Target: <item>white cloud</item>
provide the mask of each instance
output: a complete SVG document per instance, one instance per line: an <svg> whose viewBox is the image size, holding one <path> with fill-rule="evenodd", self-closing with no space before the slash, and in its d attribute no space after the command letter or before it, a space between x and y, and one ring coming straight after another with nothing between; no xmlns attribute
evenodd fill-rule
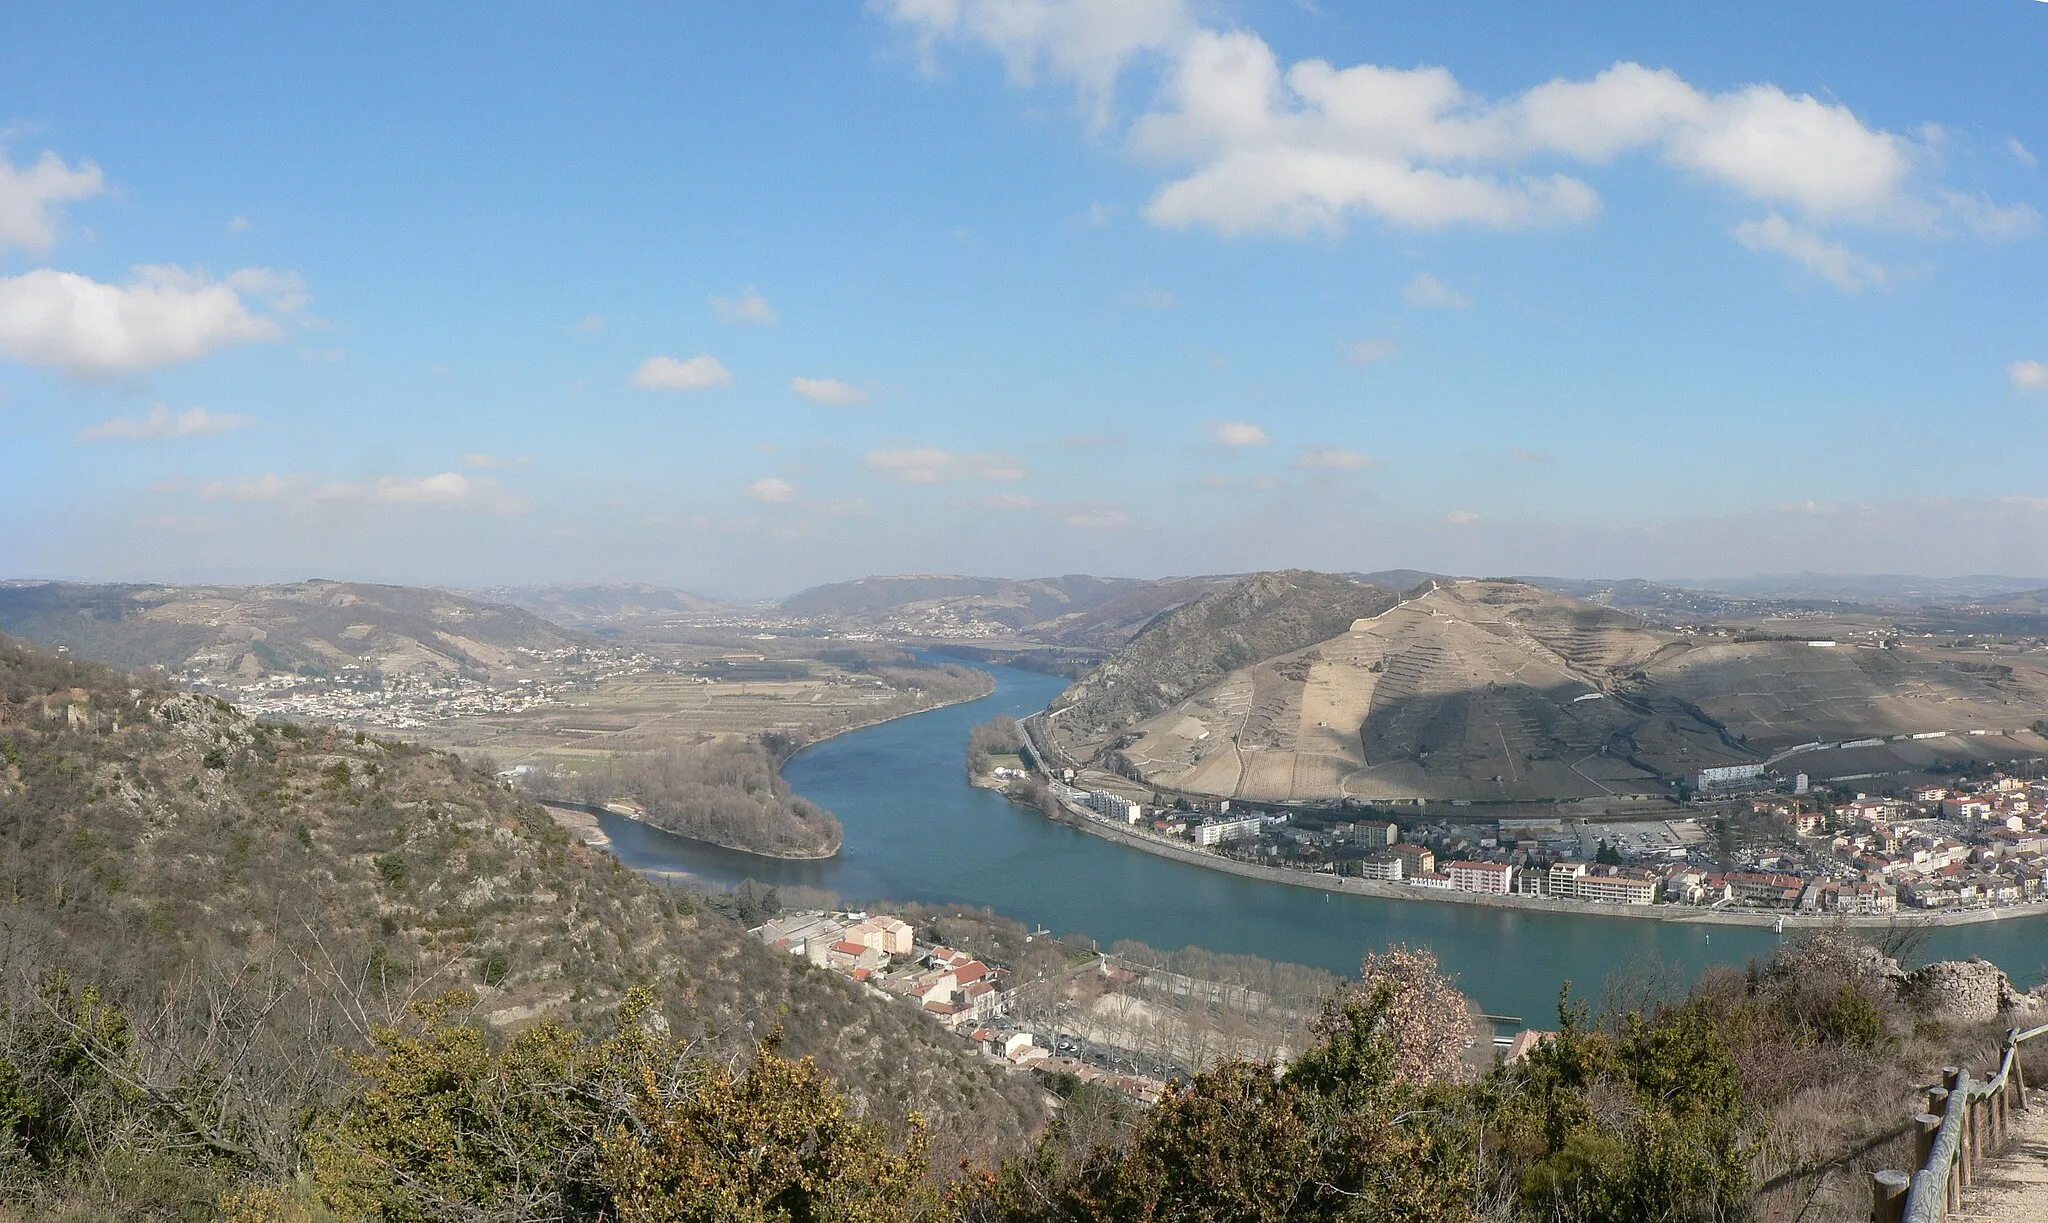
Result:
<svg viewBox="0 0 2048 1223"><path fill-rule="evenodd" d="M232 236L246 232L250 227L251 223L245 216L236 215L225 224L225 231Z"/></svg>
<svg viewBox="0 0 2048 1223"><path fill-rule="evenodd" d="M2007 136L2007 147L2016 160L2030 168L2038 165L2038 160L2035 154L2015 136Z"/></svg>
<svg viewBox="0 0 2048 1223"><path fill-rule="evenodd" d="M501 469L527 466L531 461L531 456L502 457L482 452L471 452L463 455L462 460L466 466L479 469Z"/></svg>
<svg viewBox="0 0 2048 1223"><path fill-rule="evenodd" d="M2023 360L2014 362L2009 368L2008 375L2012 385L2023 390L2048 391L2048 364L2039 361Z"/></svg>
<svg viewBox="0 0 2048 1223"><path fill-rule="evenodd" d="M813 403L826 406L855 406L868 403L869 395L860 388L846 382L829 378L808 378L799 376L792 379L791 387L794 392Z"/></svg>
<svg viewBox="0 0 2048 1223"><path fill-rule="evenodd" d="M883 12L914 30L929 69L933 45L942 40L969 42L988 47L1003 59L1012 82L1029 87L1043 73L1073 85L1095 128L1108 124L1118 76L1134 55L1169 50L1195 28L1182 0L880 0Z"/></svg>
<svg viewBox="0 0 2048 1223"><path fill-rule="evenodd" d="M401 504L459 504L495 496L497 485L455 472L445 472L423 477L407 477L385 476L366 484L333 486L331 491L342 495L354 495L368 501ZM360 490L351 494L342 490Z"/></svg>
<svg viewBox="0 0 2048 1223"><path fill-rule="evenodd" d="M1223 445L1234 447L1252 447L1266 445L1271 439L1265 429L1255 424L1241 421L1210 422L1204 426L1214 440Z"/></svg>
<svg viewBox="0 0 2048 1223"><path fill-rule="evenodd" d="M1026 478L1029 470L1018 460L1009 456L984 452L954 453L935 447L902 448L870 452L864 460L867 467L889 479L905 484L930 485L968 481L1014 481Z"/></svg>
<svg viewBox="0 0 2048 1223"><path fill-rule="evenodd" d="M1480 521L1481 517L1478 513L1465 509L1457 509L1446 515L1445 521L1452 525L1459 526L1471 525Z"/></svg>
<svg viewBox="0 0 2048 1223"><path fill-rule="evenodd" d="M417 477L388 475L365 481L320 483L300 477L282 477L271 471L259 478L230 481L217 480L205 483L196 492L204 500L228 499L251 502L282 502L296 509L335 504L381 505L469 508L509 514L525 511L529 503L510 495L497 482L452 471Z"/></svg>
<svg viewBox="0 0 2048 1223"><path fill-rule="evenodd" d="M1179 304L1178 299L1171 291L1140 282L1124 292L1119 298L1122 303L1136 308L1161 311L1176 308Z"/></svg>
<svg viewBox="0 0 2048 1223"><path fill-rule="evenodd" d="M1094 505L1069 508L1059 513L1059 520L1063 525L1084 529L1112 529L1128 525L1133 521L1127 512L1111 506Z"/></svg>
<svg viewBox="0 0 2048 1223"><path fill-rule="evenodd" d="M1403 290L1404 300L1411 306L1418 308L1468 308L1473 304L1468 297L1450 288L1431 273L1420 273Z"/></svg>
<svg viewBox="0 0 2048 1223"><path fill-rule="evenodd" d="M87 161L71 167L52 152L46 152L33 164L19 168L0 148L0 252L11 247L44 250L55 242L57 205L98 196L104 189L103 174L97 166Z"/></svg>
<svg viewBox="0 0 2048 1223"><path fill-rule="evenodd" d="M1767 217L1740 222L1729 232L1749 250L1782 254L1848 293L1883 284L1889 275L1883 266L1810 230L1794 225L1779 214L1774 213Z"/></svg>
<svg viewBox="0 0 2048 1223"><path fill-rule="evenodd" d="M121 441L138 441L221 434L254 424L250 417L228 413L213 413L198 405L175 414L166 404L159 403L152 406L144 417L116 417L82 430L73 439L78 442Z"/></svg>
<svg viewBox="0 0 2048 1223"><path fill-rule="evenodd" d="M274 501L282 498L294 487L295 482L286 480L273 473L267 473L259 478L231 482L225 481L211 481L198 488L198 494L202 499L215 500L223 496L242 501Z"/></svg>
<svg viewBox="0 0 2048 1223"><path fill-rule="evenodd" d="M1595 188L1571 174L1529 167L1544 160L1596 167L1628 154L1650 154L1694 178L1727 187L1749 200L1796 210L1804 221L1929 228L1942 206L1911 187L1916 168L1937 164L1922 153L1947 139L1933 124L1905 136L1870 126L1846 106L1764 82L1717 93L1698 88L1671 71L1622 61L1587 79L1558 79L1497 99L1469 92L1446 67L1337 66L1317 58L1286 63L1257 32L1205 24L1191 0L881 0L881 8L913 33L928 58L939 42L970 43L996 52L1017 84L1031 86L1042 74L1073 85L1098 126L1108 123L1119 79L1134 64L1156 65L1161 77L1154 104L1128 126L1128 147L1167 170L1145 213L1155 224L1177 228L1204 226L1226 234L1336 232L1357 216L1415 229L1461 224L1500 229L1582 223L1602 210Z"/></svg>
<svg viewBox="0 0 2048 1223"><path fill-rule="evenodd" d="M1037 513L1067 526L1085 529L1111 529L1128 525L1132 522L1131 514L1114 505L1095 501L1067 502L1047 502L1022 494L1004 493L987 496L974 503L992 509Z"/></svg>
<svg viewBox="0 0 2048 1223"><path fill-rule="evenodd" d="M573 325L573 330L587 334L596 333L602 331L607 323L604 315L593 313L584 316Z"/></svg>
<svg viewBox="0 0 2048 1223"><path fill-rule="evenodd" d="M638 367L632 379L633 385L646 389L693 391L728 385L732 382L731 373L717 360L708 354L700 354L684 361L664 355L650 358Z"/></svg>
<svg viewBox="0 0 2048 1223"><path fill-rule="evenodd" d="M1392 359L1399 355L1399 348L1392 339L1378 338L1346 342L1340 345L1346 363L1359 366L1368 366Z"/></svg>
<svg viewBox="0 0 2048 1223"><path fill-rule="evenodd" d="M765 477L751 483L747 488L747 495L754 500L771 504L781 504L793 501L797 491L795 486L786 480L774 477Z"/></svg>
<svg viewBox="0 0 2048 1223"><path fill-rule="evenodd" d="M74 273L40 269L0 280L0 357L28 364L58 367L79 375L104 375L190 361L230 344L275 340L283 333L277 315L294 314L306 304L305 288L296 276L261 268L241 269L220 282L176 266L144 265L127 285L105 284ZM257 313L244 295L270 307L272 314Z"/></svg>
<svg viewBox="0 0 2048 1223"><path fill-rule="evenodd" d="M1306 448L1296 459L1293 465L1299 469L1348 470L1360 470L1378 466L1377 460L1367 453L1328 444L1319 444Z"/></svg>
<svg viewBox="0 0 2048 1223"><path fill-rule="evenodd" d="M719 317L730 322L746 324L766 324L776 321L777 316L771 305L753 286L748 285L737 298L713 298L712 304Z"/></svg>
<svg viewBox="0 0 2048 1223"><path fill-rule="evenodd" d="M1972 195L1950 190L1943 190L1937 193L1950 212L1972 233L1995 240L2008 240L2031 235L2041 227L2041 215L2024 202L2002 207L1981 194Z"/></svg>

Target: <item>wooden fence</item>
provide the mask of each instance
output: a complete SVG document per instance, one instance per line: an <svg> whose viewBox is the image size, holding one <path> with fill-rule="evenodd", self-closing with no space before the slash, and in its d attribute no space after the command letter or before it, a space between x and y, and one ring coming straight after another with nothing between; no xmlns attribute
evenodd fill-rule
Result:
<svg viewBox="0 0 2048 1223"><path fill-rule="evenodd" d="M2010 1029L1998 1073L1985 1081L1974 1080L1967 1068L1946 1068L1942 1085L1928 1090L1926 1111L1913 1118L1918 1166L1915 1172L1888 1170L1872 1174L1873 1220L1877 1223L1938 1223L1959 1210L1963 1193L1973 1184L1983 1164L2001 1152L2009 1142L2013 1113L2028 1109L2020 1053L2022 1044L2048 1034L2048 1024L2028 1030Z"/></svg>

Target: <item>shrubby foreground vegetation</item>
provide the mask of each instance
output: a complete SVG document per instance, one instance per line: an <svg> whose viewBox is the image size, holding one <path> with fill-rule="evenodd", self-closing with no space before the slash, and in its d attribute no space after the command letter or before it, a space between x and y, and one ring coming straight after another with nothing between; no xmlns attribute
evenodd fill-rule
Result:
<svg viewBox="0 0 2048 1223"><path fill-rule="evenodd" d="M867 998L834 974L799 970L690 897L659 888L572 844L530 804L445 756L328 731L254 726L221 706L0 643L0 1200L0 1218L391 1220L708 1220L1013 1223L1107 1220L1695 1220L1854 1217L1866 1198L1833 1195L1825 1168L1904 1118L1912 1080L1990 1034L1948 1029L1899 994L1880 954L1839 932L1792 943L1772 961L1675 989L1646 974L1617 984L1595 1010L1565 996L1559 1034L1511 1067L1474 1062L1470 1007L1424 951L1383 952L1325 1004L1308 1047L1285 1064L1226 1062L1148 1111L1071 1080L1055 1117L1038 1087L974 1057L902 1004Z"/></svg>

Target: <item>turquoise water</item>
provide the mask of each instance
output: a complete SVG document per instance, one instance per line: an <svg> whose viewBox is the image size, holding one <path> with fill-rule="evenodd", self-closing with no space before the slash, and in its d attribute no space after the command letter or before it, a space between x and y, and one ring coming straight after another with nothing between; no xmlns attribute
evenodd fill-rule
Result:
<svg viewBox="0 0 2048 1223"><path fill-rule="evenodd" d="M1197 946L1354 972L1365 951L1394 942L1428 945L1487 1011L1549 1024L1562 982L1596 1001L1608 976L1637 962L1673 964L1690 977L1712 961L1738 962L1769 951L1779 938L1766 928L1718 927L1346 896L1232 876L1150 855L1056 824L965 781L963 759L968 727L1004 712L1020 716L1044 707L1066 681L1027 671L989 666L999 686L982 700L884 723L817 744L790 761L784 774L795 791L835 812L846 827L844 851L829 862L791 863L717 850L614 817L602 818L621 860L639 869L681 870L711 883L807 884L836 892L851 903L900 900L983 905L1020 920L1108 941L1129 937L1160 948ZM1936 959L1981 954L2030 983L2048 961L2048 917L1935 931L1928 953Z"/></svg>

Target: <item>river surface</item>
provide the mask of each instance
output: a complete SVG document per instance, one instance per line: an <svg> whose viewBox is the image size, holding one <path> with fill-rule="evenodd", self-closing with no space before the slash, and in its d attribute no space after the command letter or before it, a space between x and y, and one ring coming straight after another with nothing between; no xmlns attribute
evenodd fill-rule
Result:
<svg viewBox="0 0 2048 1223"><path fill-rule="evenodd" d="M1570 979L1576 995L1596 1003L1610 974L1642 965L1665 964L1691 977L1711 962L1738 962L1769 952L1780 937L1768 929L1517 911L1479 906L1343 895L1239 877L1155 856L1066 827L965 781L964 754L969 727L1005 712L1020 717L1043 708L1067 681L1032 672L990 665L997 689L981 700L893 720L819 743L791 759L783 773L796 792L836 813L846 830L842 855L824 862L786 862L717 849L611 815L599 817L620 859L636 869L682 872L710 884L808 885L837 893L852 905L891 900L983 905L1011 918L1108 942L1125 937L1166 949L1190 946L1309 964L1351 976L1368 950L1399 942L1429 947L1487 1011L1553 1027L1559 986ZM2048 917L1935 929L1925 955L1932 959L1984 955L2029 985L2048 961Z"/></svg>

